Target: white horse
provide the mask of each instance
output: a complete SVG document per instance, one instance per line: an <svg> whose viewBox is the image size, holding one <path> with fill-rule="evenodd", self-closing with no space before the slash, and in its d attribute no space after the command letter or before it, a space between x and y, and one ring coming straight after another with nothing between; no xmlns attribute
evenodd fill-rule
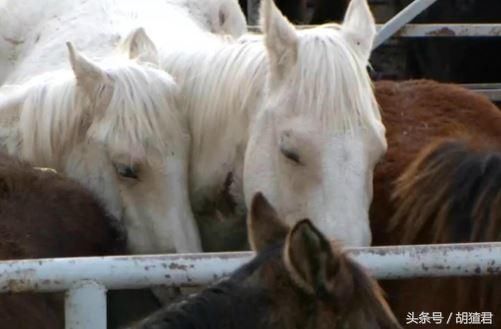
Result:
<svg viewBox="0 0 501 329"><path fill-rule="evenodd" d="M189 17L195 10L185 4L196 4L195 0L182 1L150 0L141 2L129 0L98 0L82 1L39 0L19 2L10 1L1 9L2 25L11 29L0 30L3 33L20 33L22 42L16 44L12 65L5 78L6 82L0 90L0 147L29 161L35 166L51 167L82 182L100 198L112 214L124 220L128 233L129 246L132 253L187 252L201 250L198 234L189 203L187 188L187 154L190 141L185 121L179 111L179 89L168 74L158 68L158 54L155 46L141 28L129 34L132 27L146 21L153 14L169 22L182 20L188 31L202 33L204 25ZM213 5L222 4L217 10L220 27L210 28L236 31L227 10L234 0L212 0ZM69 44L70 61L64 44L65 40L76 40L76 44L94 57L94 61L80 54ZM22 9L28 9L29 5L35 6L35 11L21 15ZM9 19L13 25L6 24Z"/></svg>
<svg viewBox="0 0 501 329"><path fill-rule="evenodd" d="M180 47L191 42L185 35L194 35L209 31L213 33L238 37L246 31L245 19L236 0L144 0L140 1L134 0L25 0L7 0L0 3L0 84L7 79L6 83L18 83L20 79L33 76L39 73L60 68L66 64L62 59L65 55L64 41L71 40L81 48L94 56L106 55L115 48L122 38L129 33L132 28L146 25L158 27L153 30L165 36L176 36L176 38L160 38L167 47ZM177 32L182 28L182 33Z"/></svg>
<svg viewBox="0 0 501 329"><path fill-rule="evenodd" d="M374 167L386 150L385 130L373 92L371 82L366 69L376 29L374 19L365 0L352 0L342 25L334 24L298 31L291 25L270 0L263 0L261 11L262 28L265 38L253 37L238 43L224 42L219 39L207 37L207 41L197 50L181 48L162 54L161 66L169 70L181 85L185 114L188 118L192 140L190 163L190 192L194 212L202 211L207 204L216 204L222 192L230 203L249 205L250 197L261 190L289 224L300 218L311 218L324 233L351 246L369 245L371 241L368 212L372 197L372 177Z"/></svg>
<svg viewBox="0 0 501 329"><path fill-rule="evenodd" d="M115 55L109 62L97 64L80 54L68 44L72 69L63 69L36 76L17 88L10 89L0 100L0 145L4 150L28 160L35 166L51 167L81 182L98 196L113 215L124 220L127 231L130 250L134 253L200 251L198 233L190 209L186 185L187 177L186 165L189 137L178 107L178 87L168 74L148 63L135 62Z"/></svg>

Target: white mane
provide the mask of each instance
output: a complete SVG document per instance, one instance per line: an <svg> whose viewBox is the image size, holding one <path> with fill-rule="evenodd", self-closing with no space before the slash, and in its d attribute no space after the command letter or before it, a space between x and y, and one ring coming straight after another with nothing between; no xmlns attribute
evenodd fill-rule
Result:
<svg viewBox="0 0 501 329"><path fill-rule="evenodd" d="M163 67L168 67L170 71L183 86L183 94L190 121L193 145L201 149L210 148L207 144L214 140L210 136L221 133L221 129L233 129L236 136L242 136L242 128L246 131L250 118L255 117L253 111L260 107L259 103L267 91L268 60L261 36L247 36L236 42L223 42L215 39L210 48L188 53L180 51L164 60ZM306 113L315 115L325 125L325 129L337 131L352 131L357 127L373 127L381 124L381 118L378 106L372 90L372 84L364 62L343 38L337 28L331 25L297 32L300 36L296 66L288 75L281 92L286 93L290 103L284 110L294 113Z"/></svg>
<svg viewBox="0 0 501 329"><path fill-rule="evenodd" d="M189 52L189 55L182 51L170 56L162 66L169 67L171 72L183 87L183 95L184 107L189 113L193 147L205 150L210 148L206 144L215 140L202 133L217 134L222 130L234 128L236 137L242 135L242 128L246 126L252 111L257 107L255 103L259 96L257 92L261 87L267 72L266 55L260 42L248 43L227 42L218 40L214 40L217 46L208 51L204 49L196 52ZM250 76L247 72L254 72Z"/></svg>
<svg viewBox="0 0 501 329"><path fill-rule="evenodd" d="M122 152L133 153L137 160L144 160L145 148L153 146L161 152L164 152L166 143L177 143L176 139L185 133L178 118L175 96L178 92L177 87L169 76L151 68L142 66L136 63L130 62L107 67L106 72L113 82L111 94L106 103L92 102L78 87L72 70L62 70L42 75L30 80L25 88L21 107L19 131L23 142L22 152L24 157L48 165L52 165L71 148L84 139L90 139L101 143L114 152Z"/></svg>
<svg viewBox="0 0 501 329"><path fill-rule="evenodd" d="M299 37L297 67L290 76L289 86L295 89L291 94L291 104L296 104L292 110L301 113L314 111L319 120L325 123L327 129L333 129L337 131L352 131L354 127L363 126L370 126L381 120L379 109L372 88L372 83L367 71L366 64L342 36L339 30L325 27L319 27L314 29L298 31Z"/></svg>

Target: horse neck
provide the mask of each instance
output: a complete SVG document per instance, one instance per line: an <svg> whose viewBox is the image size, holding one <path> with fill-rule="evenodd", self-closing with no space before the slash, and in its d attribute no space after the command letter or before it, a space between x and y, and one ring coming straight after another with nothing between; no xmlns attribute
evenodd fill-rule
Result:
<svg viewBox="0 0 501 329"><path fill-rule="evenodd" d="M277 244L261 252L252 260L241 267L225 280L194 295L184 298L181 302L170 305L147 318L135 328L146 328L161 323L164 329L198 328L241 329L265 329L269 328L272 304L271 299L275 296L270 296L265 292L260 269L264 266L269 266L269 261L273 262L280 258L283 244Z"/></svg>
<svg viewBox="0 0 501 329"><path fill-rule="evenodd" d="M11 64L13 68L5 82L11 84L20 83L34 76L51 71L69 68L68 51L64 43L71 41L77 48L95 59L105 57L113 53L121 36L130 31L131 27L122 27L118 18L109 3L114 0L100 1L96 0L88 1L81 0L79 4L69 1L63 1L54 9L50 11L51 15L44 15L33 27L23 32L23 42L16 51ZM48 1L47 5L54 1Z"/></svg>
<svg viewBox="0 0 501 329"><path fill-rule="evenodd" d="M224 282L208 289L195 296L189 297L179 303L170 306L165 310L160 311L150 317L147 321L153 323L162 323L161 328L167 329L202 328L241 329L249 329L262 328L259 324L265 313L265 305L264 295L260 294L249 287L239 287L231 282ZM145 328L149 326L138 326L138 328Z"/></svg>
<svg viewBox="0 0 501 329"><path fill-rule="evenodd" d="M203 40L204 46L198 49L181 50L163 56L162 64L175 78L181 85L184 103L183 107L189 123L192 140L191 157L191 176L192 192L214 184L219 186L225 179L231 170L234 176L239 176L248 139L248 130L260 104L267 71L267 64L264 48L260 42L236 43L222 41L219 39Z"/></svg>
<svg viewBox="0 0 501 329"><path fill-rule="evenodd" d="M195 16L190 10L189 1L171 0L148 0L144 1L144 5L138 5L137 0L107 0L113 2L113 6L110 10L112 15L117 18L115 24L122 34L126 35L134 28L143 27L158 49L161 53L168 51L173 48L181 48L189 46L193 41L191 37L204 32L204 28L209 29L202 24L204 17ZM181 29L182 33L178 33Z"/></svg>

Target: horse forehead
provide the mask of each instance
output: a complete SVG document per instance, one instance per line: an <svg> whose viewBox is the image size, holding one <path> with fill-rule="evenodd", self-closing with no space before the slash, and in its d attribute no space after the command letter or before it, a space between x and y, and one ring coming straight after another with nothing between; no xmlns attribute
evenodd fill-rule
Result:
<svg viewBox="0 0 501 329"><path fill-rule="evenodd" d="M299 49L301 54L301 48L313 48L317 54L322 53L322 50L327 51L333 47L340 47L345 49L349 49L350 45L345 38L340 28L341 27L337 28L332 26L324 27L326 26L321 26L309 29L301 30L297 31L299 38ZM326 47L319 47L319 44L322 44Z"/></svg>

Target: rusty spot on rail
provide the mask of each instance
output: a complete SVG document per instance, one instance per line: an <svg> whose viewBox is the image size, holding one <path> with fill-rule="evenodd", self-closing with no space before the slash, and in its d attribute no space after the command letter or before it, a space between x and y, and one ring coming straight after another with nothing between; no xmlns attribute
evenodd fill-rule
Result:
<svg viewBox="0 0 501 329"><path fill-rule="evenodd" d="M187 266L183 264L180 264L173 262L171 264L170 262L169 269L172 270L178 270L187 271Z"/></svg>
<svg viewBox="0 0 501 329"><path fill-rule="evenodd" d="M452 37L456 36L456 33L451 29L447 27L445 27L439 28L441 29L431 31L425 34L428 36L433 36L448 37Z"/></svg>

